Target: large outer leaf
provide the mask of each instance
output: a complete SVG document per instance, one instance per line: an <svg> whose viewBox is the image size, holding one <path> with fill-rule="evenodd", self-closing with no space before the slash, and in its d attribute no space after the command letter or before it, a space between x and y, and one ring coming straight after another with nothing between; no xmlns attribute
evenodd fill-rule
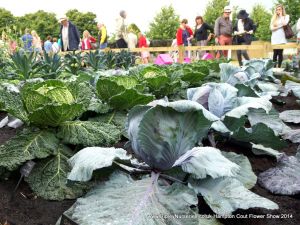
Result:
<svg viewBox="0 0 300 225"><path fill-rule="evenodd" d="M187 89L187 96L188 100L194 101L197 102L203 106L207 109L208 109L208 99L210 92L212 88L208 85L204 85L204 86L196 88L191 88Z"/></svg>
<svg viewBox="0 0 300 225"><path fill-rule="evenodd" d="M115 144L120 138L121 130L112 124L95 122L87 121L69 121L61 124L59 128L58 137L62 138L63 141L67 143L76 145L81 144L84 146L97 146L95 145L107 146Z"/></svg>
<svg viewBox="0 0 300 225"><path fill-rule="evenodd" d="M143 94L133 89L126 89L125 91L110 98L109 100L109 104L115 108L121 110L130 109L136 105L142 104L146 104L150 102L154 99L154 96L149 94Z"/></svg>
<svg viewBox="0 0 300 225"><path fill-rule="evenodd" d="M223 116L225 112L224 113L225 100L223 96L219 90L215 88L212 89L209 95L208 102L208 107L209 111L213 113L215 115L219 117L221 117Z"/></svg>
<svg viewBox="0 0 300 225"><path fill-rule="evenodd" d="M245 188L241 182L236 179L232 178L219 178L215 179L207 178L203 180L189 180L189 187L195 190L197 193L202 195L207 203L210 207L216 214L223 215L228 215L238 209L246 209L255 207L259 207L269 209L278 209L278 205L275 203L252 192Z"/></svg>
<svg viewBox="0 0 300 225"><path fill-rule="evenodd" d="M251 87L244 84L236 84L234 87L238 89L238 91L237 96L240 97L259 97Z"/></svg>
<svg viewBox="0 0 300 225"><path fill-rule="evenodd" d="M198 141L202 140L207 134L212 122L204 116L204 108L195 102L187 101L177 101L179 102L170 103L168 108L158 105L147 111L144 115L139 124L134 123L138 126L138 131L136 128L134 136L129 131L129 137L133 144L133 150L149 165L157 169L165 170L170 169L177 159L186 152L194 147ZM131 122L129 119L129 125Z"/></svg>
<svg viewBox="0 0 300 225"><path fill-rule="evenodd" d="M232 162L226 158L221 154L220 150L212 147L196 147L188 151L177 160L176 161L173 166L181 166L183 171L192 174L195 179L207 178L207 174L213 178L216 178L226 176L235 176L239 170L239 166Z"/></svg>
<svg viewBox="0 0 300 225"><path fill-rule="evenodd" d="M64 104L60 105L47 105L43 107L36 110L29 114L29 120L34 124L44 126L48 125L49 126L55 127L66 121L72 120L76 117L80 115L82 112L83 108L82 104Z"/></svg>
<svg viewBox="0 0 300 225"><path fill-rule="evenodd" d="M281 119L286 122L299 123L300 123L300 110L288 110L281 112L279 115L280 119Z"/></svg>
<svg viewBox="0 0 300 225"><path fill-rule="evenodd" d="M289 140L294 143L300 143L300 129L293 130L291 129L292 130L288 130L283 134L283 138L286 140Z"/></svg>
<svg viewBox="0 0 300 225"><path fill-rule="evenodd" d="M129 176L119 173L114 173L111 177L109 181L99 185L90 192L83 198L78 199L76 203L65 213L79 224L86 225L97 225L101 224L120 225L128 224L133 225L160 225L173 224L204 225L218 225L219 223L214 219L205 219L199 218L195 212L190 209L190 205L195 205L198 201L196 195L187 187L183 185L175 183L169 186L162 186L157 183L156 177L150 178L146 178L136 181L132 180ZM124 208L124 202L126 205Z"/></svg>
<svg viewBox="0 0 300 225"><path fill-rule="evenodd" d="M151 92L159 89L163 86L166 85L166 84L171 82L170 78L166 76L157 76L153 77L145 79L147 83L147 84L149 87Z"/></svg>
<svg viewBox="0 0 300 225"><path fill-rule="evenodd" d="M252 142L256 144L261 144L266 147L271 147L271 148L279 150L287 146L287 143L274 134L274 131L264 124L260 123L258 123L251 128L249 129L241 127L240 129L233 133L232 137L240 141L248 142Z"/></svg>
<svg viewBox="0 0 300 225"><path fill-rule="evenodd" d="M70 168L67 162L68 158L72 156L72 152L64 146L60 146L55 156L45 159L40 162L39 161L30 174L26 179L30 186L33 191L39 196L45 199L51 200L55 200L74 199L82 195L87 187L86 185L74 184L71 186L66 186L67 180L67 175L70 170Z"/></svg>
<svg viewBox="0 0 300 225"><path fill-rule="evenodd" d="M237 174L234 178L238 180L248 189L250 189L255 186L257 179L257 178L253 171L252 170L251 164L247 157L241 154L237 154L233 152L224 152L223 150L222 155L224 156L231 161L237 164L240 168Z"/></svg>
<svg viewBox="0 0 300 225"><path fill-rule="evenodd" d="M285 92L286 94L291 91L292 91L295 96L300 99L300 84L292 81L287 80L289 81L286 81L285 86Z"/></svg>
<svg viewBox="0 0 300 225"><path fill-rule="evenodd" d="M23 130L22 132L8 141L3 145L0 146L0 167L2 166L10 170L15 170L18 166L22 165L25 161L30 160L37 158L45 158L50 155L55 153L58 147L59 140L55 136L52 132L45 130L32 131L28 130Z"/></svg>
<svg viewBox="0 0 300 225"><path fill-rule="evenodd" d="M8 112L15 117L25 122L28 122L28 115L24 107L20 93L16 92L12 92L12 91L5 88L0 87L0 107L2 107L1 110Z"/></svg>
<svg viewBox="0 0 300 225"><path fill-rule="evenodd" d="M131 76L115 76L111 78L114 82L115 81L118 85L125 87L123 88L129 89L133 88L138 84L138 80L135 77Z"/></svg>
<svg viewBox="0 0 300 225"><path fill-rule="evenodd" d="M79 181L87 181L91 179L93 171L97 169L101 169L102 168L111 166L115 160L130 160L132 156L126 154L128 153L124 149L118 148L109 148L93 147L89 147L83 149L77 153L71 158L69 160L72 170L68 176L68 180Z"/></svg>
<svg viewBox="0 0 300 225"><path fill-rule="evenodd" d="M238 83L238 79L233 76L233 75L242 70L240 68L229 63L222 63L219 65L220 69L220 74L221 82L226 83L227 83L233 86L237 83Z"/></svg>
<svg viewBox="0 0 300 225"><path fill-rule="evenodd" d="M119 85L115 82L111 80L108 78L101 78L103 79L99 79L96 85L97 93L98 97L102 100L108 102L108 101L110 98L123 92L125 89L123 86Z"/></svg>
<svg viewBox="0 0 300 225"><path fill-rule="evenodd" d="M300 158L293 156L288 156L284 154L279 157L277 166L259 174L258 181L261 186L265 188L271 192L275 194L288 195L295 195L300 193Z"/></svg>

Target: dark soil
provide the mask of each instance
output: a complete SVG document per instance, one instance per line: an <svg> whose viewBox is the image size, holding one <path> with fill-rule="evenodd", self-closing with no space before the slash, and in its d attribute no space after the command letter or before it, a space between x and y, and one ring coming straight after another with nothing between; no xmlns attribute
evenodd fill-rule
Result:
<svg viewBox="0 0 300 225"><path fill-rule="evenodd" d="M14 173L10 178L0 182L0 225L4 225L7 220L7 225L50 225L55 224L60 215L70 207L76 200L67 200L60 202L44 200L35 196L25 182L22 182L17 192L14 200L10 202L10 195L18 181L19 173ZM233 219L220 219L221 223L225 225L300 225L300 218L299 214L300 204L299 195L291 197L287 196L274 195L257 185L250 191L267 198L275 202L279 205L279 210L267 210L259 208L255 208L246 210L237 210L233 215ZM250 149L244 148L233 143L218 143L217 147L225 151L232 151L247 156L251 163L253 170L256 175L276 165L276 159L268 156L257 156L252 153ZM279 112L291 109L300 109L300 105L295 102L296 98L292 96L286 97L276 97L276 99L282 100L287 104L281 105L273 105ZM0 145L15 135L16 129L5 128L0 130ZM199 197L199 210L201 214L214 215L203 199ZM298 145L290 143L283 151L288 155L295 155ZM114 147L123 147L126 141L122 141ZM6 115L0 112L0 119ZM253 218L258 216L262 218Z"/></svg>

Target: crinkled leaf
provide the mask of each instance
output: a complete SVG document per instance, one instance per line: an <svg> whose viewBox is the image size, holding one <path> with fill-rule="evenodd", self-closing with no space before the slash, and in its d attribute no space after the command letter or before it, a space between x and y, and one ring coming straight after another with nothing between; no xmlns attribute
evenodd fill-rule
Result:
<svg viewBox="0 0 300 225"><path fill-rule="evenodd" d="M31 123L42 126L50 126L54 127L58 126L64 122L67 121L73 120L83 112L83 104L79 104L75 103L77 104L70 104L72 105L67 104L55 105L47 105L43 107L36 110L29 114L29 119Z"/></svg>
<svg viewBox="0 0 300 225"><path fill-rule="evenodd" d="M274 134L274 131L270 128L264 124L260 123L259 123L251 127L250 129L249 129L241 127L240 129L233 133L232 137L240 141L248 142L252 142L256 144L261 144L266 147L269 147L274 149L279 150L287 146L287 143Z"/></svg>
<svg viewBox="0 0 300 225"><path fill-rule="evenodd" d="M188 151L177 160L175 162L173 166L181 166L183 171L191 174L195 179L199 179L206 178L208 174L213 178L228 176L235 176L239 170L239 166L232 162L226 158L221 154L220 150L212 147L196 147Z"/></svg>
<svg viewBox="0 0 300 225"><path fill-rule="evenodd" d="M83 149L76 153L73 157L68 160L72 168L72 170L68 176L68 179L74 181L87 181L92 178L92 174L94 170L103 168L111 166L115 160L125 160L127 161L131 159L131 155L125 155L128 153L124 149L118 148L110 148L92 147L88 147Z"/></svg>
<svg viewBox="0 0 300 225"><path fill-rule="evenodd" d="M15 170L18 166L22 165L25 161L30 160L37 158L45 158L50 155L55 153L58 147L59 141L52 132L45 130L41 130L33 131L25 129L16 136L12 138L4 144L0 146L0 166L4 167L10 170Z"/></svg>
<svg viewBox="0 0 300 225"><path fill-rule="evenodd" d="M110 98L109 100L109 104L116 109L121 110L123 110L130 109L136 105L142 104L146 104L150 102L154 99L154 96L149 94L143 94L133 89L126 89L125 91Z"/></svg>
<svg viewBox="0 0 300 225"><path fill-rule="evenodd" d="M131 76L132 77L128 76L115 76L111 78L111 79L119 85L125 87L123 88L129 89L133 88L138 84L138 80L135 77Z"/></svg>
<svg viewBox="0 0 300 225"><path fill-rule="evenodd" d="M92 87L89 83L85 82L81 82L77 81L78 82L72 82L66 83L66 85L72 94L72 95L76 102L82 104L84 110L87 110L91 102L91 100L94 94L92 88Z"/></svg>
<svg viewBox="0 0 300 225"><path fill-rule="evenodd" d="M67 175L70 170L70 167L67 162L68 158L72 156L72 152L64 146L60 146L57 151L56 155L43 160L38 162L30 174L26 179L29 184L31 188L38 196L48 200L58 200L60 201L66 199L75 199L83 194L85 189L87 188L87 185L79 184L72 184L72 186L67 186Z"/></svg>
<svg viewBox="0 0 300 225"><path fill-rule="evenodd" d="M113 81L108 78L103 78L99 79L96 85L97 94L100 99L106 102L112 97L121 93L124 91L125 91L125 87L122 86Z"/></svg>
<svg viewBox="0 0 300 225"><path fill-rule="evenodd" d="M284 111L279 114L279 118L285 122L298 123L300 123L300 110L288 110Z"/></svg>
<svg viewBox="0 0 300 225"><path fill-rule="evenodd" d="M109 112L110 108L110 106L106 103L101 102L101 100L97 98L93 97L92 98L89 105L87 110L90 111L92 111L98 113L105 113Z"/></svg>
<svg viewBox="0 0 300 225"><path fill-rule="evenodd" d="M197 213L190 209L190 205L195 205L198 201L196 195L186 186L176 183L166 186L159 185L155 178L145 178L135 181L127 175L120 173L114 173L107 182L99 185L90 192L84 197L79 199L65 214L79 224L87 224L91 225L101 224L122 225L126 224L137 225L156 225L175 224L204 225L218 225L219 223L214 219L204 219L197 217ZM183 216L180 218L176 218L175 215ZM189 215L187 219L183 217ZM165 217L161 215L169 215ZM126 202L126 207L123 206Z"/></svg>
<svg viewBox="0 0 300 225"><path fill-rule="evenodd" d="M279 157L277 166L269 169L266 171L259 174L258 179L259 184L271 192L275 194L288 195L295 195L300 193L300 161L298 157L292 156L288 156L284 154Z"/></svg>
<svg viewBox="0 0 300 225"><path fill-rule="evenodd" d="M255 186L257 179L257 178L252 169L251 163L250 162L247 157L242 154L237 154L233 152L227 152L221 151L222 155L231 161L237 164L240 168L236 176L233 177L238 180L248 189L250 189Z"/></svg>
<svg viewBox="0 0 300 225"><path fill-rule="evenodd" d="M170 78L166 76L157 76L153 77L145 79L146 82L149 87L151 92L161 88L163 86L170 82L171 82Z"/></svg>
<svg viewBox="0 0 300 225"><path fill-rule="evenodd" d="M228 178L218 178L216 179L208 178L201 180L189 180L189 187L195 190L197 194L201 194L206 202L215 213L221 215L229 215L233 212L238 209L247 209L257 207L269 209L278 209L278 205L275 203L252 192L247 189L241 182L236 179L226 177Z"/></svg>
<svg viewBox="0 0 300 225"><path fill-rule="evenodd" d="M177 159L186 152L194 147L198 141L202 140L207 134L212 122L204 116L202 109L199 104L189 101L181 101L174 103L170 103L168 107L165 107L158 105L148 110L144 115L138 113L137 118L129 117L129 130L128 128L129 138L133 144L132 146L134 151L149 165L154 168L164 170L170 169Z"/></svg>
<svg viewBox="0 0 300 225"><path fill-rule="evenodd" d="M69 121L62 123L57 134L63 141L67 143L76 145L81 144L84 146L94 146L98 145L107 146L111 145L120 140L121 130L116 127L116 126L112 124L96 122L86 121L80 121Z"/></svg>
<svg viewBox="0 0 300 225"><path fill-rule="evenodd" d="M89 118L90 121L103 123L112 124L119 128L119 129L123 130L125 127L125 125L127 117L127 113L123 111L115 111L109 113L101 114L95 117Z"/></svg>
<svg viewBox="0 0 300 225"><path fill-rule="evenodd" d="M0 106L1 110L5 111L9 113L15 117L20 119L25 122L28 122L28 115L25 108L24 107L20 93L16 92L12 92L8 90L5 88L0 87Z"/></svg>

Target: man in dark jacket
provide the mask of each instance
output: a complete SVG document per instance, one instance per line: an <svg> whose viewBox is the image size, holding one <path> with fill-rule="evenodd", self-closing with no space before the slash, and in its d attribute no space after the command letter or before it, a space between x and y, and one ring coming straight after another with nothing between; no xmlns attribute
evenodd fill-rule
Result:
<svg viewBox="0 0 300 225"><path fill-rule="evenodd" d="M78 30L76 26L69 21L68 22L68 18L64 16L65 17L60 18L59 21L61 23L60 34L62 45L62 51L71 51L78 50L80 41L80 35Z"/></svg>

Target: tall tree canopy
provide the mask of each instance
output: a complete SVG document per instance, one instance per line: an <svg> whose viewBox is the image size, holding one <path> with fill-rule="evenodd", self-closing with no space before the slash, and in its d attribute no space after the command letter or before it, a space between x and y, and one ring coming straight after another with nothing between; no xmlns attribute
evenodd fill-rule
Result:
<svg viewBox="0 0 300 225"><path fill-rule="evenodd" d="M211 25L214 25L215 21L218 17L222 15L224 7L228 5L229 5L229 0L211 0L207 5L203 16L205 21L206 22Z"/></svg>
<svg viewBox="0 0 300 225"><path fill-rule="evenodd" d="M281 4L285 7L286 13L290 15L290 22L292 25L295 24L300 17L300 0L278 0L276 6L277 4Z"/></svg>
<svg viewBox="0 0 300 225"><path fill-rule="evenodd" d="M0 34L1 34L3 30L7 27L9 27L15 23L15 18L11 12L3 8L0 8Z"/></svg>
<svg viewBox="0 0 300 225"><path fill-rule="evenodd" d="M152 39L161 39L159 40L166 39L174 39L176 36L176 32L180 24L179 15L177 15L174 8L171 5L167 7L162 7L160 12L155 16L154 20L150 24L150 28L148 33L146 35Z"/></svg>
<svg viewBox="0 0 300 225"><path fill-rule="evenodd" d="M257 26L257 29L255 33L255 37L260 40L269 41L270 41L271 38L270 23L272 15L271 13L264 8L261 4L258 4L254 6L251 13L250 12L250 16L254 22Z"/></svg>

